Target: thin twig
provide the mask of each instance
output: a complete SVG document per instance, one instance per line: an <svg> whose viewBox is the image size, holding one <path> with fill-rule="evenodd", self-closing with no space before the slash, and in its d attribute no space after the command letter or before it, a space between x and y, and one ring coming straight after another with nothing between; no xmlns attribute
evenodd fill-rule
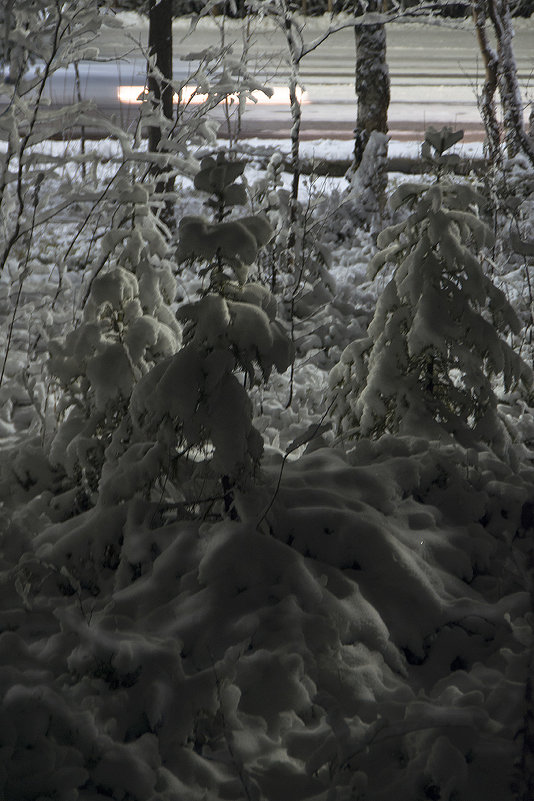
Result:
<svg viewBox="0 0 534 801"><path fill-rule="evenodd" d="M267 506L256 524L256 530L259 531L262 524L273 505L280 489L284 468L289 455L297 448L288 447L285 452L282 461L275 490ZM314 426L310 432L309 435L299 446L300 447L309 443L317 434L329 413L335 401L333 400L328 407L318 422Z"/></svg>

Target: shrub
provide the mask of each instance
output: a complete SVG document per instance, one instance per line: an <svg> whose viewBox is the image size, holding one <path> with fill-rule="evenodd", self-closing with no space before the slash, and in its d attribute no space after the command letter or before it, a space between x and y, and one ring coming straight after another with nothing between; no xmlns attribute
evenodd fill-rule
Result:
<svg viewBox="0 0 534 801"><path fill-rule="evenodd" d="M336 397L335 410L342 430L356 429L359 435L376 437L386 432L415 433L437 439L449 434L465 445L480 441L503 446L504 429L498 415L493 377L500 376L507 390L521 380L528 383L532 373L503 337L520 329L517 318L503 293L492 282L483 269L483 249L492 243L492 234L479 218L478 207L482 199L474 186L455 182L447 176L447 168L455 156L444 153L463 136L446 128L440 131L428 130L423 147L423 156L432 161L436 175L432 183L404 183L393 194L390 202L394 210L404 205L410 211L403 221L383 231L378 238L379 251L368 266L371 278L388 265L394 265L393 275L380 298L366 337L348 345L329 380Z"/></svg>
<svg viewBox="0 0 534 801"><path fill-rule="evenodd" d="M205 205L212 210L214 219L188 216L179 225L178 262L195 265L205 281L200 299L178 308L177 317L184 324L183 347L176 353L164 359L135 385L129 406L130 444L115 464L112 446L104 473L103 501L113 503L138 491L159 486L158 498L189 514L220 514L223 509L234 515L232 486L246 486L262 453L264 442L252 423L252 406L245 386L267 379L273 367L282 372L291 364L292 347L276 317L276 301L267 288L247 280L249 267L256 258L259 248L268 242L272 234L268 221L261 215L228 218L234 206L243 204L246 198L244 187L235 181L244 171L244 163L219 157L205 157L195 180L196 188L210 195ZM124 429L116 434L116 442L127 435Z"/></svg>

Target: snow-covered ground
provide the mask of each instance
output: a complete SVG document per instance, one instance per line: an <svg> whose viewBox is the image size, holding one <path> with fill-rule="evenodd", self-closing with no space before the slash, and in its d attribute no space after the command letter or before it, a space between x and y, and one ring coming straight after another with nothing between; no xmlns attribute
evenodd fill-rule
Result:
<svg viewBox="0 0 534 801"><path fill-rule="evenodd" d="M505 462L485 447L473 448L411 436L348 441L326 426L328 375L345 345L365 332L384 280L370 283L365 272L374 249L373 235L356 229L340 243L327 227L322 236L331 250L335 294L317 308L314 326L304 327L294 375L276 375L253 395L256 423L267 443L255 483L236 498L239 520L168 519L163 525L156 501L140 497L115 505L98 504L71 517L58 470L46 460L42 431L55 415L51 393L45 419L37 418L47 391L37 372L47 356L43 342L53 329L69 329L83 293L84 272L65 269L60 304L54 247L73 236L67 214L53 241L42 241L50 251L27 280L2 389L0 460L0 683L4 701L0 714L0 796L8 801L242 801L527 801L532 772L528 697L532 672L532 541L534 521L533 470L534 417L526 404L502 407L515 438L515 459ZM338 159L350 156L351 142L303 142L303 155ZM7 274L0 285L4 343L7 339L17 285ZM521 303L526 288L523 269L498 276L509 296ZM199 212L189 181L181 181L181 213ZM199 280L185 272L178 293L192 298ZM392 142L390 155L415 155L420 145ZM311 191L342 191L342 178ZM480 145L464 145L464 155L480 155ZM23 361L30 345L38 357L31 366ZM288 143L257 143L284 151ZM251 167L246 179L251 184L258 175Z"/></svg>
<svg viewBox="0 0 534 801"><path fill-rule="evenodd" d="M353 155L354 145L351 140L316 139L302 142L300 150L303 158L318 158L326 160L333 160L352 159ZM421 146L420 142L409 142L390 139L388 147L388 157L393 158L398 157L419 158ZM254 148L276 149L283 153L290 153L290 144L288 140L273 141L248 137L246 141L247 146ZM483 153L483 142L466 142L460 144L456 149L459 155L465 158L480 158Z"/></svg>

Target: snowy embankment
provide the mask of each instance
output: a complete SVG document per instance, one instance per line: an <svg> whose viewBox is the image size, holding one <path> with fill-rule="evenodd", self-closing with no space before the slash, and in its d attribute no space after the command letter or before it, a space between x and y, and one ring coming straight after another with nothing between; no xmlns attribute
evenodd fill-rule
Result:
<svg viewBox="0 0 534 801"><path fill-rule="evenodd" d="M99 505L70 519L67 513L73 496L63 495L28 422L32 405L18 398L4 413L7 434L0 470L1 592L0 679L4 702L0 720L2 758L0 781L5 801L105 801L217 801L221 799L277 801L425 801L513 801L519 797L525 757L523 726L532 637L532 613L528 577L534 509L532 468L523 444L513 468L482 447L478 450L415 438L384 436L379 441L333 442L330 433L312 436L326 409L326 376L347 338L364 332L375 291L363 278L370 247L364 236L352 249L336 252L337 297L325 312L330 362L319 351L296 372L293 402L287 410L288 380L280 377L257 397L258 423L269 445L254 488L237 499L240 521L162 520L158 504L138 498L118 506ZM526 446L534 436L534 422L527 409L508 421ZM306 453L284 459L284 448L311 426ZM30 321L20 319L21 354ZM356 311L350 332L342 315ZM78 279L73 275L70 290L76 297Z"/></svg>

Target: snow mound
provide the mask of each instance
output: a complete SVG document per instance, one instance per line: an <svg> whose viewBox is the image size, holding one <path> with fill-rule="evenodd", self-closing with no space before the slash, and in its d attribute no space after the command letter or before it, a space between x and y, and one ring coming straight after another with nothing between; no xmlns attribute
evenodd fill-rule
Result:
<svg viewBox="0 0 534 801"><path fill-rule="evenodd" d="M378 443L362 440L347 454L326 447L284 464L272 450L257 488L238 500L242 521L158 523L157 505L140 499L113 508L97 507L75 518L42 526L47 499L36 497L18 523L21 531L41 514L41 531L19 551L11 549L0 587L4 621L0 678L5 699L0 727L3 751L2 796L9 801L38 798L185 801L246 798L289 801L371 798L381 801L429 798L512 801L513 764L521 755L518 741L532 621L529 595L517 566L527 555L521 534L532 476L515 473L487 451L475 452L406 437L383 437ZM3 539L17 535L13 524Z"/></svg>

